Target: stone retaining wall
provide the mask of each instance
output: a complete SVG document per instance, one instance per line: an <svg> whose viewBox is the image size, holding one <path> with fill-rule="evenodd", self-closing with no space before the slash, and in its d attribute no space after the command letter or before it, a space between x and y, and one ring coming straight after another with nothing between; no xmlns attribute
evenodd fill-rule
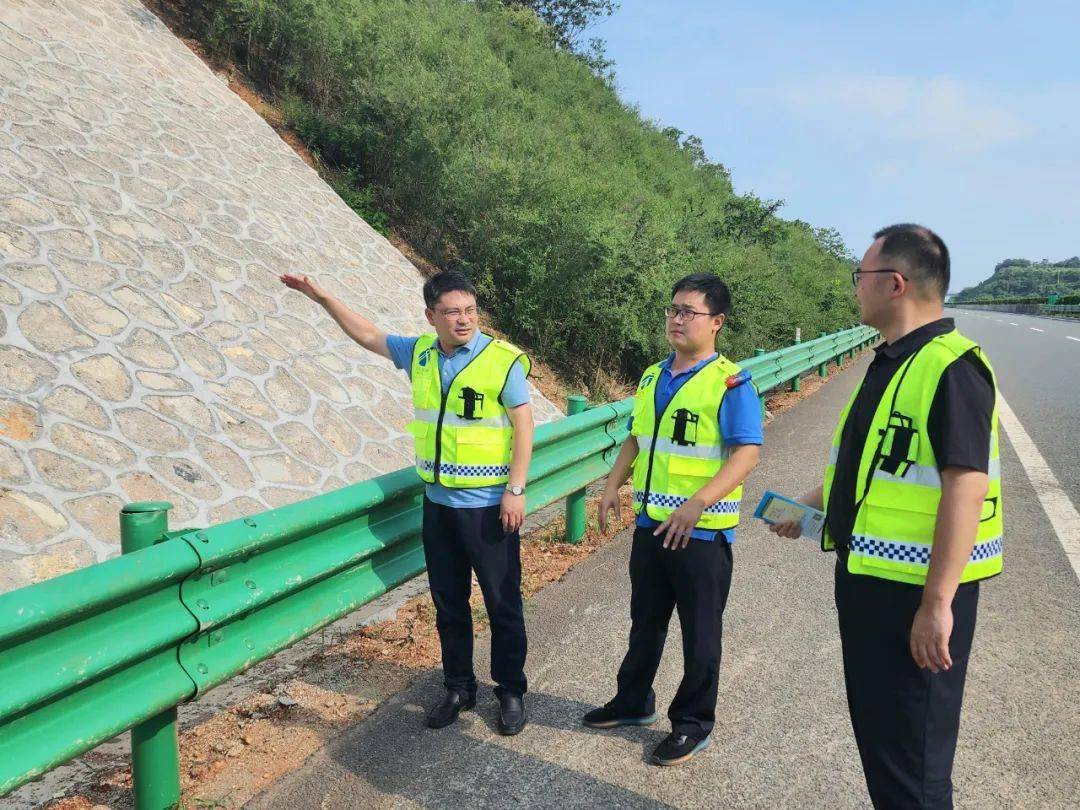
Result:
<svg viewBox="0 0 1080 810"><path fill-rule="evenodd" d="M0 5L0 593L118 553L118 510L127 500L162 499L174 502L173 525L206 525L295 501L410 464L408 380L388 362L363 352L311 301L282 287L276 276L291 269L309 272L348 303L396 334L424 332L420 273L362 220L240 99L136 0L4 0ZM558 409L536 394L539 418L553 418Z"/></svg>

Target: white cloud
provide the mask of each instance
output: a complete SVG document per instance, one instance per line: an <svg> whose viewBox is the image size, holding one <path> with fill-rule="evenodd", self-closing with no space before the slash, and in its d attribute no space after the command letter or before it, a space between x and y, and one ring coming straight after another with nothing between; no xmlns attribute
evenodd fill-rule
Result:
<svg viewBox="0 0 1080 810"><path fill-rule="evenodd" d="M970 83L949 77L920 78L893 76L849 76L811 79L796 87L787 87L780 91L781 98L793 110L824 118L859 131L872 130L876 136L887 139L921 143L950 152L969 154L981 152L998 144L1025 138L1036 132L1033 125L986 91Z"/></svg>

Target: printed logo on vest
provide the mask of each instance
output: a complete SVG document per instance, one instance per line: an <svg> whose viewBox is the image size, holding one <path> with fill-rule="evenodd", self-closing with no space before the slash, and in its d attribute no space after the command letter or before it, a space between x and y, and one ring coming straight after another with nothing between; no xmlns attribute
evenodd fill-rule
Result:
<svg viewBox="0 0 1080 810"><path fill-rule="evenodd" d="M485 395L470 387L463 387L460 397L464 402L462 417L469 420L480 419L481 417L475 414L477 406L483 407Z"/></svg>
<svg viewBox="0 0 1080 810"><path fill-rule="evenodd" d="M684 408L679 408L674 415L674 426L672 439L678 446L696 446L696 434L699 416Z"/></svg>

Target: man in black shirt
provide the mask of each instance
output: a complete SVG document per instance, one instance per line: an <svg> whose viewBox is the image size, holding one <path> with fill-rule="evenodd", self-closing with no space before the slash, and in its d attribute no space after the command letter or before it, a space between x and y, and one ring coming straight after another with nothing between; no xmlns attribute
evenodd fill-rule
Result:
<svg viewBox="0 0 1080 810"><path fill-rule="evenodd" d="M945 318L942 303L949 284L949 253L938 235L917 225L899 225L880 230L853 276L863 322L880 330L884 339L841 423L824 485L800 500L826 513L826 541L837 553L835 592L850 715L872 802L876 808L952 808L951 776L966 670L974 631L980 579L1000 571L1000 481L993 372L980 349L957 333L952 319ZM798 537L798 523L771 527L780 536ZM925 432L930 449L910 450ZM913 542L910 528L933 526ZM904 521L904 508L911 508L911 521Z"/></svg>

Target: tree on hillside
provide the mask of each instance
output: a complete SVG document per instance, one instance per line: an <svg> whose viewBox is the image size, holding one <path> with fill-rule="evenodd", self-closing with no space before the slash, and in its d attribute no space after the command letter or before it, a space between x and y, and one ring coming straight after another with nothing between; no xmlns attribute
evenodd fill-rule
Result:
<svg viewBox="0 0 1080 810"><path fill-rule="evenodd" d="M724 207L726 220L720 234L724 238L736 243L758 243L764 245L771 245L782 235L775 214L785 203L781 200L762 200L751 193L740 196L734 196L727 200Z"/></svg>
<svg viewBox="0 0 1080 810"><path fill-rule="evenodd" d="M560 46L568 50L574 50L580 35L594 23L612 15L619 7L615 0L501 0L505 6L530 8L545 22L551 27ZM599 50L599 55L603 59L603 46L601 40L590 40L590 48L594 51Z"/></svg>
<svg viewBox="0 0 1080 810"><path fill-rule="evenodd" d="M850 263L855 263L859 260L847 246L838 230L830 227L814 229L814 237L824 250L841 262Z"/></svg>
<svg viewBox="0 0 1080 810"><path fill-rule="evenodd" d="M1012 258L1010 259L1006 259L995 265L994 271L996 272L1005 268L1012 267L1029 267L1033 263L1029 260L1020 258Z"/></svg>

